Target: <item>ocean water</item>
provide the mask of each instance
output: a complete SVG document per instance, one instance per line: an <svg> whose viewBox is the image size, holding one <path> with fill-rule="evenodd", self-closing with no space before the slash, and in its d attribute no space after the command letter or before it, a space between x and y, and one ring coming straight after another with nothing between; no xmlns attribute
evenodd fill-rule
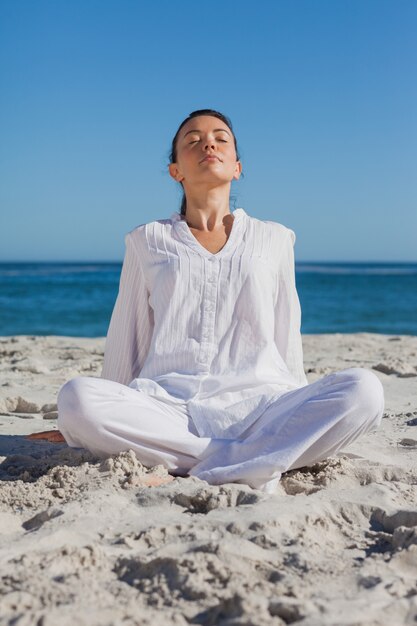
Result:
<svg viewBox="0 0 417 626"><path fill-rule="evenodd" d="M296 266L296 281L302 309L302 332L307 333L338 332L342 333L365 332L417 335L417 263L301 263Z"/></svg>
<svg viewBox="0 0 417 626"><path fill-rule="evenodd" d="M368 332L417 335L417 263L297 263L296 268L296 281L302 309L302 333L338 333ZM106 333L117 292L121 263L0 263L0 335L30 334L35 335L102 336Z"/></svg>

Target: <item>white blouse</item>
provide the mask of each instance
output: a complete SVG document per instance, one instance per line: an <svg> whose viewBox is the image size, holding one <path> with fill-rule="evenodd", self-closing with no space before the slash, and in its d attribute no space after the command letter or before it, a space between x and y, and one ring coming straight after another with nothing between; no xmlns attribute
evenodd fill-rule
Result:
<svg viewBox="0 0 417 626"><path fill-rule="evenodd" d="M296 289L293 248L295 235L293 231L274 221L263 221L248 215L241 207L232 212L234 219L229 237L223 248L214 255L199 243L180 214L174 211L171 217L140 225L126 236L126 251L121 274L119 290L107 336L102 377L125 384L166 401L184 403L201 437L237 438L262 414L270 403L284 393L307 384L303 366L302 344L300 331L301 313Z"/></svg>

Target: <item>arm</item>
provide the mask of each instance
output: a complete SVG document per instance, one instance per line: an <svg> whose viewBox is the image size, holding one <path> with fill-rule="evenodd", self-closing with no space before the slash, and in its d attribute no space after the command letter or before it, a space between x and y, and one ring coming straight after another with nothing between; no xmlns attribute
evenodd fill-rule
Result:
<svg viewBox="0 0 417 626"><path fill-rule="evenodd" d="M295 282L295 265L293 248L295 241L295 233L288 228L283 244L283 249L280 262L277 300L275 306L275 342L282 357L291 373L300 385L308 385L303 366L303 354L302 341L300 329L301 325L301 309Z"/></svg>
<svg viewBox="0 0 417 626"><path fill-rule="evenodd" d="M153 324L152 311L148 303L148 296L142 264L131 233L125 237L126 251L120 278L119 291L112 315L106 339L102 378L108 379L124 384L128 384L139 375L148 352L153 330Z"/></svg>

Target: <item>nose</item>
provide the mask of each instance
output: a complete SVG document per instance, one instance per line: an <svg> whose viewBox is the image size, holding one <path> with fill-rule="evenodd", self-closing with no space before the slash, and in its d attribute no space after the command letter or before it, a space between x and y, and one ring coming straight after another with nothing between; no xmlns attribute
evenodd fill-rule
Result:
<svg viewBox="0 0 417 626"><path fill-rule="evenodd" d="M214 139L215 138L212 138L208 137L205 142L204 146L204 150L207 151L208 149L212 149L214 150L216 146Z"/></svg>

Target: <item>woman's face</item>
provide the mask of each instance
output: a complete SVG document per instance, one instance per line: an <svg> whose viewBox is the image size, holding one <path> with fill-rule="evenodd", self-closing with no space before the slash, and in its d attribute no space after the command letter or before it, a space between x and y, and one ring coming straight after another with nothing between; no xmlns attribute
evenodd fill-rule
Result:
<svg viewBox="0 0 417 626"><path fill-rule="evenodd" d="M169 171L172 177L183 184L185 189L206 184L218 184L222 182L230 182L234 179L238 179L241 172L241 163L237 159L233 134L226 124L216 117L206 116L198 116L188 121L181 130L176 142L176 163L169 164Z"/></svg>

